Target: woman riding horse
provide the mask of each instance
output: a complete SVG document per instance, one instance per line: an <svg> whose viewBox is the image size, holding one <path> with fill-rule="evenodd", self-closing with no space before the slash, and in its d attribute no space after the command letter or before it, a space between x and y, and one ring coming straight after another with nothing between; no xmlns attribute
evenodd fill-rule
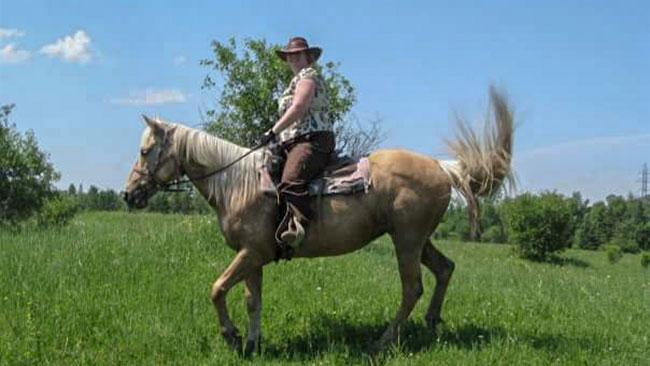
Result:
<svg viewBox="0 0 650 366"><path fill-rule="evenodd" d="M275 234L276 241L290 251L298 246L304 238L306 229L313 215L310 209L308 183L323 171L335 146L332 120L329 114L329 100L325 81L313 64L320 56L323 50L319 47L310 47L306 39L301 37L290 38L286 48L277 51L277 55L288 63L293 71L294 77L278 101L280 118L273 127L262 136L260 143L264 144L277 139L282 146L283 155L287 155L278 190L281 218Z"/></svg>

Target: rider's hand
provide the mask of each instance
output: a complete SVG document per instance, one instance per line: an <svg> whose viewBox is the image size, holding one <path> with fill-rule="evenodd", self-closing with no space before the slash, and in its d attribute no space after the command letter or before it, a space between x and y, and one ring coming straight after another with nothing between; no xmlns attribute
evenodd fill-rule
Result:
<svg viewBox="0 0 650 366"><path fill-rule="evenodd" d="M270 142L275 140L276 134L271 130L269 130L262 135L260 139L260 144L262 145L266 145Z"/></svg>

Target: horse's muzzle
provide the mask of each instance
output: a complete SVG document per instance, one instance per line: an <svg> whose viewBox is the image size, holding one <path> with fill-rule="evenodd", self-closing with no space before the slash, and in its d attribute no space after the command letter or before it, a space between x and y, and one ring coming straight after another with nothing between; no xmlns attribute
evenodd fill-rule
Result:
<svg viewBox="0 0 650 366"><path fill-rule="evenodd" d="M141 209L147 206L147 195L145 191L138 189L131 193L127 191L122 192L122 197L127 204L128 208L136 208Z"/></svg>

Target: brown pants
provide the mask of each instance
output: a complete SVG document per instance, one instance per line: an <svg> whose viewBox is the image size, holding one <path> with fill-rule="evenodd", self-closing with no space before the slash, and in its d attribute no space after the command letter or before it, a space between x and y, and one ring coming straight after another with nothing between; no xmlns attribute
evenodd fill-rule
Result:
<svg viewBox="0 0 650 366"><path fill-rule="evenodd" d="M335 145L334 134L328 131L320 131L296 139L288 143L283 147L286 154L286 160L278 190L280 201L280 214L281 220L278 234L286 229L285 225L291 215L299 219L305 228L313 216L310 206L308 187L309 182L322 173L328 162Z"/></svg>

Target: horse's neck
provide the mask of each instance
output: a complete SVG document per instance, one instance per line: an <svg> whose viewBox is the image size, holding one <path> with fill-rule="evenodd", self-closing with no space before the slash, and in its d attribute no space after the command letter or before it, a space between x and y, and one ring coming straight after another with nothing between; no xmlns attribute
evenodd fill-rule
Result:
<svg viewBox="0 0 650 366"><path fill-rule="evenodd" d="M247 153L250 150L199 130L188 128L178 130L177 143L177 155L183 169L190 179L197 177L202 177L224 167ZM225 170L205 178L193 182L196 188L221 215L233 210L241 209L252 196L257 188L257 182L256 165L259 158L257 153L253 153Z"/></svg>

